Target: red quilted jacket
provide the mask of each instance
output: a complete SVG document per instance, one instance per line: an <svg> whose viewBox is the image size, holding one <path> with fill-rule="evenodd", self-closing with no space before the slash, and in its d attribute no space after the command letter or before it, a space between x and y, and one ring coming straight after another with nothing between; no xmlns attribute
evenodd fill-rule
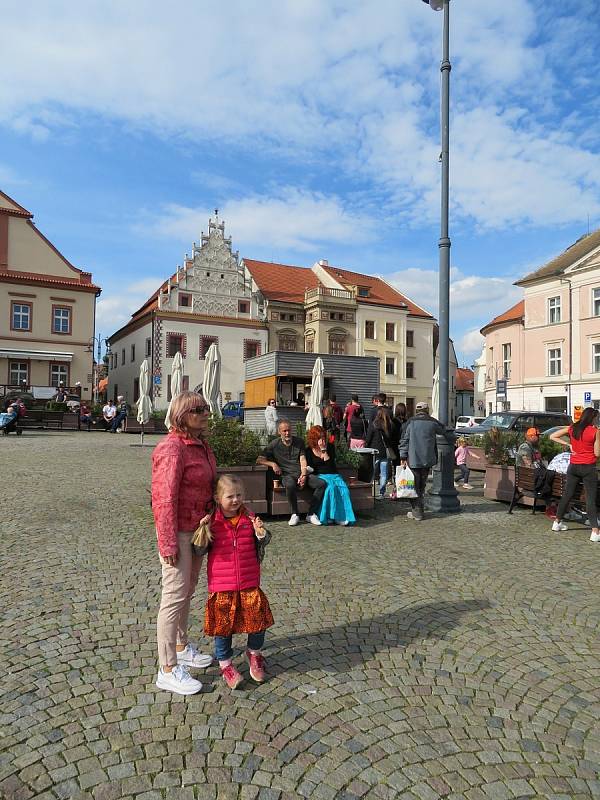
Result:
<svg viewBox="0 0 600 800"><path fill-rule="evenodd" d="M155 449L152 456L152 506L156 527L159 552L163 558L177 553L177 533L181 531L191 532L196 529L202 517L211 511L216 473L216 462L213 452L206 442L174 433L169 433Z"/></svg>
<svg viewBox="0 0 600 800"><path fill-rule="evenodd" d="M251 518L247 510L243 509L240 518L235 528L223 514L218 507L209 526L214 537L207 554L208 592L233 591L260 587L260 568L256 548L256 538Z"/></svg>

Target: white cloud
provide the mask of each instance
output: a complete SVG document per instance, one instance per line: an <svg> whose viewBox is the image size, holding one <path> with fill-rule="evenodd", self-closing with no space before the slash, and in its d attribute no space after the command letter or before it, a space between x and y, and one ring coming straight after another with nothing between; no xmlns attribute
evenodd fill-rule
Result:
<svg viewBox="0 0 600 800"><path fill-rule="evenodd" d="M235 230L236 247L269 246L280 249L311 250L323 243L364 243L373 237L372 220L345 208L337 197L285 187L272 196L252 196L226 202L219 210L220 217L226 221L228 230ZM194 240L199 242L201 230L206 229L207 221L213 211L205 208L194 208L171 204L164 207L158 216L146 215L137 226L149 232L163 236L178 239L186 246Z"/></svg>
<svg viewBox="0 0 600 800"><path fill-rule="evenodd" d="M480 333L478 328L466 332L460 338L456 344L457 355L460 365L465 364L470 365L480 356L485 339Z"/></svg>
<svg viewBox="0 0 600 800"><path fill-rule="evenodd" d="M104 290L97 303L96 312L96 330L101 332L103 337L109 336L129 321L132 314L140 308L159 287L164 282L166 275L161 278L149 278L129 284L123 287L117 286Z"/></svg>

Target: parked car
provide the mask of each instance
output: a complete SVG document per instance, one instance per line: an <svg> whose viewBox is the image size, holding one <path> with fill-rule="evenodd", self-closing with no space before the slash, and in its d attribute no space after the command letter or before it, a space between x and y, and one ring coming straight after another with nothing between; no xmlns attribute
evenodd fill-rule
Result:
<svg viewBox="0 0 600 800"><path fill-rule="evenodd" d="M542 433L553 427L563 427L572 423L571 417L565 413L555 412L514 411L510 410L493 413L486 417L480 425L458 429L461 435L483 435L494 427L504 430L517 432L524 435L527 429L535 426Z"/></svg>
<svg viewBox="0 0 600 800"><path fill-rule="evenodd" d="M31 408L34 404L34 397L32 393L18 390L11 390L0 398L0 411L4 410L9 401L13 401L20 397L27 408Z"/></svg>
<svg viewBox="0 0 600 800"><path fill-rule="evenodd" d="M78 395L74 394L67 394L66 399L66 404L69 410L70 411L75 412L79 410L80 406L80 399Z"/></svg>
<svg viewBox="0 0 600 800"><path fill-rule="evenodd" d="M456 429L468 427L472 427L475 425L480 425L484 421L484 417L466 416L459 416L457 418L455 427Z"/></svg>
<svg viewBox="0 0 600 800"><path fill-rule="evenodd" d="M223 417L238 419L239 422L243 422L244 418L243 401L229 401L224 405L222 409L222 413Z"/></svg>

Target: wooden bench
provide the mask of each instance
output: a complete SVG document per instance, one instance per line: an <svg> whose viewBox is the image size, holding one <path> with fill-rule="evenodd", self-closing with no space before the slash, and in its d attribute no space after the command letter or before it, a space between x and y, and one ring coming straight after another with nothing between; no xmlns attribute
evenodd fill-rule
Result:
<svg viewBox="0 0 600 800"><path fill-rule="evenodd" d="M342 475L349 488L353 508L355 512L363 510L372 510L374 506L372 484L356 480L349 480ZM270 481L267 488L267 500L270 516L288 515L291 513L284 487L274 489ZM298 509L300 514L308 514L313 491L306 488L298 490Z"/></svg>
<svg viewBox="0 0 600 800"><path fill-rule="evenodd" d="M64 411L53 411L43 410L42 420L45 427L56 426L62 430L64 417Z"/></svg>
<svg viewBox="0 0 600 800"><path fill-rule="evenodd" d="M30 428L43 429L52 426L62 429L63 425L64 411L49 411L45 409L28 409L26 415L18 419L17 427L21 429Z"/></svg>
<svg viewBox="0 0 600 800"><path fill-rule="evenodd" d="M534 467L515 466L515 480L513 496L508 511L509 515L522 497L533 498L532 514L536 513L538 503L545 506L545 500L538 496L535 491L535 480L537 471ZM566 474L556 473L552 485L552 493L548 499L559 502L566 487ZM584 509L586 503L585 494L582 483L580 484L571 502L571 506ZM597 506L600 502L600 482L597 491Z"/></svg>

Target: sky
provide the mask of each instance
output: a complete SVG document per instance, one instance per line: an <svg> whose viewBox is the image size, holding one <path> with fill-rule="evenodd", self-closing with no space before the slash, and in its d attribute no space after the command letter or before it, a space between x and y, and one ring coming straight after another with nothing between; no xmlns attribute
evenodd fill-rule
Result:
<svg viewBox="0 0 600 800"><path fill-rule="evenodd" d="M261 4L224 0L220 4L187 0L178 3L36 0L24 4L6 0L0 30L0 188L33 213L37 226L74 265L91 272L102 290L97 309L97 331L106 337L122 325L190 253L216 207L242 257L306 266L325 258L330 264L385 278L410 298L437 316L438 246L440 215L440 71L443 15L419 0L263 0ZM469 366L481 351L480 327L521 299L514 281L548 261L600 222L600 103L595 64L600 32L595 0L451 0L451 115L450 142L451 330L460 363Z"/></svg>

